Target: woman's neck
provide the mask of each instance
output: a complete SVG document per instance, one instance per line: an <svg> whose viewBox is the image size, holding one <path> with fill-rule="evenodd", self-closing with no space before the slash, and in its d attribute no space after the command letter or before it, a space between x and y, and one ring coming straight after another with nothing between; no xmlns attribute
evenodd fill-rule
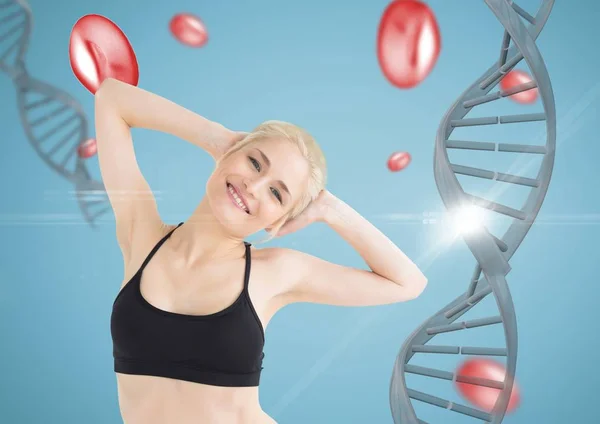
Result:
<svg viewBox="0 0 600 424"><path fill-rule="evenodd" d="M220 222L215 217L205 196L190 218L178 229L171 235L171 247L178 252L178 259L181 259L183 267L192 267L196 264L214 260L223 260L243 257L245 250L244 241L227 233Z"/></svg>

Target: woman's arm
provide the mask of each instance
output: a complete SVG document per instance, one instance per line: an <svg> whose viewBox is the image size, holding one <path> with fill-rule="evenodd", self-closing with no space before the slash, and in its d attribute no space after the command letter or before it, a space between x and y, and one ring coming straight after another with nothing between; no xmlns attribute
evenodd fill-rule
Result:
<svg viewBox="0 0 600 424"><path fill-rule="evenodd" d="M422 292L427 283L427 279L417 266L393 242L371 223L343 201L329 193L330 205L327 209L323 220L352 246L360 255L375 274L402 287L418 295Z"/></svg>
<svg viewBox="0 0 600 424"><path fill-rule="evenodd" d="M106 79L95 94L95 122L99 164L104 186L115 215L117 239L127 262L137 246L146 246L148 238L153 239L160 233L163 226L154 196L137 163L130 127L140 127L170 133L203 148L216 159L226 147L228 143L234 141L236 133L227 130L223 126L210 121L166 99L133 86L111 79Z"/></svg>
<svg viewBox="0 0 600 424"><path fill-rule="evenodd" d="M209 120L167 99L142 89L114 79L110 78L104 80L96 94L97 97L102 97L105 103L109 103L111 107L130 128L144 128L170 134L204 149L216 160L230 146L238 133L227 129L223 125Z"/></svg>
<svg viewBox="0 0 600 424"><path fill-rule="evenodd" d="M422 293L427 284L427 279L417 266L388 238L372 224L344 202L328 192L322 202L325 206L321 220L331 227L355 249L370 267L370 271L337 265L313 256L293 250L283 249L280 255L281 270L285 269L287 277L291 275L295 276L283 297L289 302L308 302L347 306L362 306L394 303L414 299Z"/></svg>

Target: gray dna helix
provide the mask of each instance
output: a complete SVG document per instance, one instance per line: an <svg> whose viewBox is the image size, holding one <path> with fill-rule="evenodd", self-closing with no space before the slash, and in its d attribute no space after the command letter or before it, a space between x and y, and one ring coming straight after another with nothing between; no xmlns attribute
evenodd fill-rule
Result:
<svg viewBox="0 0 600 424"><path fill-rule="evenodd" d="M103 184L91 177L83 158L77 154L78 147L88 139L88 122L80 104L72 97L64 91L31 77L25 65L25 56L31 35L33 18L31 10L26 0L0 0L0 70L11 78L17 90L17 105L22 125L27 138L34 150L46 165L73 184L76 198L85 221L94 228L99 217L110 210L108 199Z"/></svg>
<svg viewBox="0 0 600 424"><path fill-rule="evenodd" d="M418 417L415 408L428 412L434 406L459 414L456 418L478 420L498 424L504 419L514 384L517 355L517 324L515 310L506 277L511 269L509 262L531 227L542 205L550 182L554 161L556 137L556 118L554 98L548 73L535 42L550 15L554 0L543 0L534 17L510 0L484 0L504 29L499 60L463 93L444 116L437 132L434 153L434 171L436 184L445 207L450 211L457 210L465 205L508 217L510 225L502 237L497 237L484 225L480 232L461 235L476 260L475 269L464 293L427 320L407 338L396 357L390 385L389 398L393 420L397 424L427 424ZM501 155L506 152L542 157L536 179L450 163L448 149L487 152L491 155ZM517 123L545 121L545 145L456 140L449 139L455 128ZM498 397L492 410L484 411L407 387L408 374L433 386L444 380L497 389ZM476 377L457 375L458 373L409 363L416 353L441 363L451 355L468 355L474 357L506 357L504 382ZM467 193L460 184L457 174L467 177L489 179L496 185L519 185L529 191L523 207L516 209ZM544 110L540 113L464 118L467 114L481 105L494 106L494 101L536 87ZM505 342L505 347L466 346L447 344L427 344L435 336L458 337L463 331L479 327L479 331L488 331L499 325L503 326L500 338ZM531 71L532 81L507 90L488 94L523 58ZM499 313L470 320L456 321L491 293Z"/></svg>

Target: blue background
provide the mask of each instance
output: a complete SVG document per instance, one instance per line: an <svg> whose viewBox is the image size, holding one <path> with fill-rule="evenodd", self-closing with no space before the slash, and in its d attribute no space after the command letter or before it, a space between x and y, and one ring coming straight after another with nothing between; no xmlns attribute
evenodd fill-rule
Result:
<svg viewBox="0 0 600 424"><path fill-rule="evenodd" d="M483 1L429 0L442 34L442 51L435 68L426 80L413 90L400 90L389 84L380 71L376 55L377 26L388 1L337 2L268 0L204 2L194 1L30 0L35 22L25 63L32 76L67 91L84 106L93 137L93 98L74 77L67 58L71 27L82 14L95 13L109 17L123 29L135 49L140 67L140 85L233 129L247 131L266 119L288 120L306 128L320 141L328 159L330 178L329 189L378 226L422 267L429 279L428 289L416 301L380 307L352 308L299 304L283 309L268 326L260 399L263 409L280 423L392 423L388 399L389 380L396 354L407 336L419 325L466 289L475 261L463 241L441 244L442 221L423 221L424 217L442 218L444 209L433 178L433 141L442 116L463 91L498 59L503 30ZM95 231L85 224L70 193L74 188L42 163L26 140L17 112L13 81L0 74L1 129L0 184L0 283L0 423L110 424L120 423L109 326L111 306L124 273L111 213L104 216ZM598 106L598 1L579 1L558 1L537 42L550 74L556 102L558 127L556 159L551 184L537 221L511 261L513 270L508 278L518 318L519 336L517 379L522 398L519 408L503 420L507 423L595 423L599 323L596 314L600 291L596 279L600 209L597 192L599 146L595 120ZM166 222L186 220L200 199L213 164L207 154L171 136L134 129L137 159L152 188L160 193L158 207ZM327 227L317 225L271 243L296 248L341 264L366 267L356 252ZM174 41L167 28L172 14L187 11L202 16L211 38L203 49L190 49ZM531 142L544 124L532 123L480 136L485 141ZM446 381L435 383L414 380L417 388L468 405ZM433 407L418 408L430 422L466 423L474 420ZM414 160L404 172L392 173L385 167L388 156L396 150L410 151ZM502 114L541 112L541 103L524 106L505 99L498 103ZM493 345L494 333L479 330L475 345ZM534 15L540 0L525 0L518 3ZM453 371L450 359L440 359L433 366ZM98 178L97 157L87 161L90 172ZM491 301L480 316L495 315ZM519 208L519 192L506 198Z"/></svg>

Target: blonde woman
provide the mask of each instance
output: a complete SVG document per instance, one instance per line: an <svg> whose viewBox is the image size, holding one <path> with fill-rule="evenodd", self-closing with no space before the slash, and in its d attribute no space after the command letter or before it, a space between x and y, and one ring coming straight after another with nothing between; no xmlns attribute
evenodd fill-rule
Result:
<svg viewBox="0 0 600 424"><path fill-rule="evenodd" d="M112 309L111 330L120 409L125 424L264 424L276 422L261 409L258 389L263 360L264 330L277 310L296 301L351 306L391 304L416 298L425 288L427 279L396 245L353 209L325 189L326 175L325 159L315 140L303 129L281 121L266 121L249 133L231 131L157 95L109 78L95 94L95 118L98 153L102 177L116 218L116 237L124 259L124 279ZM171 134L206 150L217 163L207 183L205 195L187 222L169 226L162 221L154 198L136 162L130 128L141 127ZM315 221L325 222L357 250L372 271L343 266L288 248L255 248L244 239L264 229L273 237L293 232Z"/></svg>

